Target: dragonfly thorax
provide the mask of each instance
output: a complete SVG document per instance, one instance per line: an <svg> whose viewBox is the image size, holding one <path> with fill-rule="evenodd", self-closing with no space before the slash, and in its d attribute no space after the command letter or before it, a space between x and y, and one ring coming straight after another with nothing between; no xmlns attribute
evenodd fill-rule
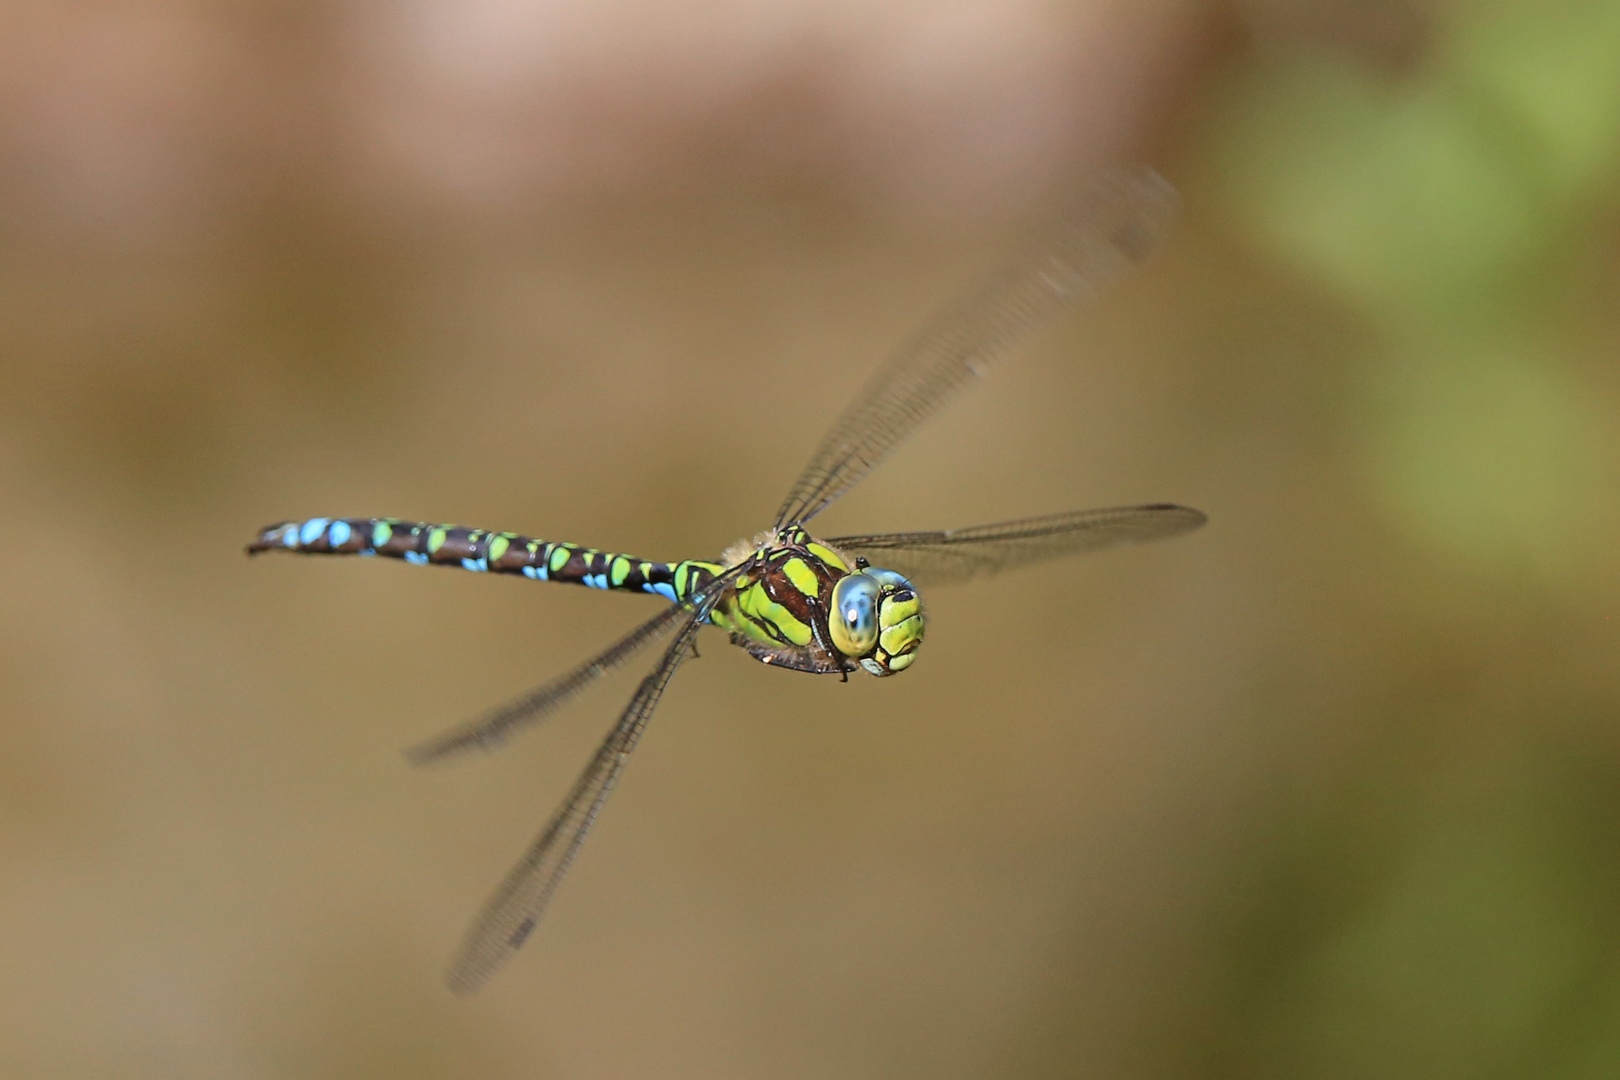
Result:
<svg viewBox="0 0 1620 1080"><path fill-rule="evenodd" d="M817 673L842 673L861 669L878 676L887 676L910 667L923 636L925 618L915 588L898 573L869 567L866 563L812 537L801 527L791 526L767 532L730 548L723 557L724 565L743 568L731 590L710 615L710 621L730 631L733 641L764 663Z"/></svg>

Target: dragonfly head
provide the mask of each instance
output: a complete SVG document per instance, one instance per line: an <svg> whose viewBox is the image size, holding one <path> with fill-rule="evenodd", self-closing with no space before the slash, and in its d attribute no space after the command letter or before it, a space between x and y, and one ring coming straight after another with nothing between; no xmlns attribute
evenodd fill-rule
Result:
<svg viewBox="0 0 1620 1080"><path fill-rule="evenodd" d="M910 666L923 639L926 619L917 592L907 579L895 572L863 566L855 572L839 579L832 591L832 610L828 625L833 645L847 657L857 660L866 671L880 677L896 673Z"/></svg>

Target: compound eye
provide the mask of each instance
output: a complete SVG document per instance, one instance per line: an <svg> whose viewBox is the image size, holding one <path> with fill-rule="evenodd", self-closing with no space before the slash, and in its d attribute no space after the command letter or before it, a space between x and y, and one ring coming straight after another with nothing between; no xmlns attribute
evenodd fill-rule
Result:
<svg viewBox="0 0 1620 1080"><path fill-rule="evenodd" d="M855 573L842 578L835 584L832 594L832 612L828 625L834 646L846 656L858 658L869 654L879 641L878 604L881 588L878 581L864 573Z"/></svg>

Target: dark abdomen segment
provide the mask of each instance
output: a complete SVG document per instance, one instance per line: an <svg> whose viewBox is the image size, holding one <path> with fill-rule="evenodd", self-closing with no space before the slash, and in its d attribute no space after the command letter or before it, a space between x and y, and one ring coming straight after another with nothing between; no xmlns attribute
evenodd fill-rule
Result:
<svg viewBox="0 0 1620 1080"><path fill-rule="evenodd" d="M391 519L337 519L315 518L300 522L286 522L265 528L247 548L249 555L274 550L313 554L383 555L413 563L452 566L476 572L518 574L532 579L580 584L595 588L653 593L674 601L682 600L723 569L719 564L689 560L676 563L653 562L567 543L537 540L516 534Z"/></svg>

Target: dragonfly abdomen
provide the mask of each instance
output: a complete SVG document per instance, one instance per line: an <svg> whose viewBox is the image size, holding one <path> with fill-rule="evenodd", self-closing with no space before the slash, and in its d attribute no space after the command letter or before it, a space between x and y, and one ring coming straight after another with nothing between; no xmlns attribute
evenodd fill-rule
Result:
<svg viewBox="0 0 1620 1080"><path fill-rule="evenodd" d="M247 549L249 554L278 550L309 554L328 554L394 557L414 564L452 566L475 572L515 574L538 580L579 584L599 589L641 592L660 595L673 602L682 601L723 569L719 564L688 560L674 563L650 561L564 542L538 540L517 534L384 518L317 519L285 522L265 528Z"/></svg>

